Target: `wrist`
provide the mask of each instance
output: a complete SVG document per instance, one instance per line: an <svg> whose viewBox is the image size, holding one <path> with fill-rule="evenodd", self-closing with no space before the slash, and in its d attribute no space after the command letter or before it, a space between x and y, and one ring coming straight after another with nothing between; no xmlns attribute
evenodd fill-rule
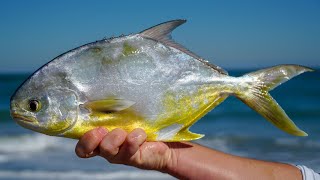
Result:
<svg viewBox="0 0 320 180"><path fill-rule="evenodd" d="M178 166L178 149L172 148L173 145L172 144L167 146L169 146L168 153L168 155L166 157L165 164L164 166L160 171L164 173L171 174L173 172L175 172Z"/></svg>
<svg viewBox="0 0 320 180"><path fill-rule="evenodd" d="M192 148L192 144L185 142L176 142L174 143L166 143L168 147L168 154L165 165L160 171L164 173L166 173L178 178L182 178L184 177L180 175L185 173L181 172L182 171L184 171L180 168L184 166L180 164L183 160L183 157L180 155L184 153L184 151L188 151L188 149Z"/></svg>

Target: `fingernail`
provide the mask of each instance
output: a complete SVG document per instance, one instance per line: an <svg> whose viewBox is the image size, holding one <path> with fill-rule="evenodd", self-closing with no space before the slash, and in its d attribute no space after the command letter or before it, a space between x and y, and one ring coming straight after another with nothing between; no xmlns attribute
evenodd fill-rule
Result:
<svg viewBox="0 0 320 180"><path fill-rule="evenodd" d="M87 157L87 158L91 156L93 153L93 151L89 153L84 156Z"/></svg>

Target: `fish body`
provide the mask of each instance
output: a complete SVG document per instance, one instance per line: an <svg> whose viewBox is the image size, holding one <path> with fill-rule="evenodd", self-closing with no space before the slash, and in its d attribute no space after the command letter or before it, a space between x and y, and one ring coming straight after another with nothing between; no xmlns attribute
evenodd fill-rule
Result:
<svg viewBox="0 0 320 180"><path fill-rule="evenodd" d="M234 95L251 107L279 128L291 134L302 136L307 135L297 127L267 92L278 85L301 73L312 69L296 65L281 65L251 73L240 77L231 77L222 68L208 63L195 54L175 42L171 38L171 31L186 21L184 20L175 20L157 25L139 33L121 37L101 40L78 47L55 58L35 72L32 76L23 83L11 98L11 116L22 126L45 134L78 139L86 132L97 127L105 127L109 129L121 128L129 132L136 128L141 128L145 130L149 141L186 141L200 138L204 135L189 132L189 128L204 115L222 102L230 95Z"/></svg>

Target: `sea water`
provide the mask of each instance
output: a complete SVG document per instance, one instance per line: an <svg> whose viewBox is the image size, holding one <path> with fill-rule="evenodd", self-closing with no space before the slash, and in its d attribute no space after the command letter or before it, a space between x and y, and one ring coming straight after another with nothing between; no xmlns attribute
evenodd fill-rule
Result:
<svg viewBox="0 0 320 180"><path fill-rule="evenodd" d="M320 73L317 71L312 73L305 73L276 88L271 94L300 128L308 133L309 137L295 137L287 134L276 128L255 112L234 97L230 97L200 120L190 130L194 132L207 135L196 142L214 149L240 156L258 159L296 164L303 164L320 173ZM114 165L99 157L88 159L80 159L75 155L74 150L77 141L64 138L46 136L23 128L14 123L9 114L9 105L10 97L16 89L30 74L14 74L0 74L0 179L122 179L173 179L169 176L155 171L145 171L122 165ZM238 76L253 70L231 71L230 74Z"/></svg>

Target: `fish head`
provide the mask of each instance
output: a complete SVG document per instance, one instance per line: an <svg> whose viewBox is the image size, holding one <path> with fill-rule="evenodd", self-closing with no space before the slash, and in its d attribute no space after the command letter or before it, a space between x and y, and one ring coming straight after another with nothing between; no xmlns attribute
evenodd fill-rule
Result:
<svg viewBox="0 0 320 180"><path fill-rule="evenodd" d="M44 81L37 82L31 78L23 84L15 93L11 98L10 107L11 105L11 115L14 120L20 125L28 129L45 134L58 136L60 134L65 132L69 129L73 127L77 120L78 116L78 99L76 93L72 90L68 88L59 86L53 82L49 83Z"/></svg>

